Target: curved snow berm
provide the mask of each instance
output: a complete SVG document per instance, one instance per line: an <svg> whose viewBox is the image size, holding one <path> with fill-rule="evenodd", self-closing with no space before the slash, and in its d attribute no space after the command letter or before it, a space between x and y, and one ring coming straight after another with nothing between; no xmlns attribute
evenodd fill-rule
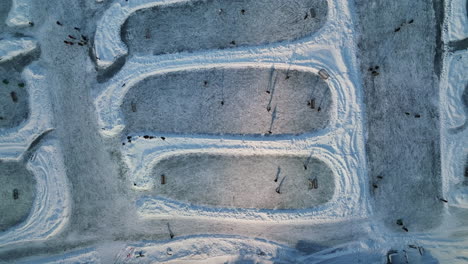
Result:
<svg viewBox="0 0 468 264"><path fill-rule="evenodd" d="M446 24L447 30L446 40L451 41L455 41L464 39L468 37L468 9L467 5L466 0L448 0L448 7L446 10L446 16L449 17Z"/></svg>
<svg viewBox="0 0 468 264"><path fill-rule="evenodd" d="M307 255L300 251L271 241L240 236L216 235L199 235L193 236L183 237L168 241L148 242L144 242L129 244L119 252L115 259L115 263L197 263L201 264L210 263L295 263L347 263L351 260L364 263L380 263L384 258L384 252L374 250L364 242L348 243L329 248Z"/></svg>
<svg viewBox="0 0 468 264"><path fill-rule="evenodd" d="M443 70L441 75L440 90L441 128L441 149L443 189L443 194L448 201L448 205L463 208L468 208L468 186L466 183L466 176L468 152L468 122L467 118L468 110L468 78L466 72L466 65L468 65L468 51L467 48L453 52L445 52L443 58ZM445 25L448 30L443 32L443 41L446 46L453 41L461 40L468 37L467 2L463 0L450 0L445 3L445 11L447 15Z"/></svg>
<svg viewBox="0 0 468 264"><path fill-rule="evenodd" d="M34 1L32 0L12 0L12 7L10 11L9 12L8 17L6 21L7 25L11 27L23 27L30 26L29 22L32 22L31 13L31 8L33 8Z"/></svg>
<svg viewBox="0 0 468 264"><path fill-rule="evenodd" d="M36 190L34 203L28 218L21 224L0 234L0 247L4 247L12 244L45 240L59 233L68 222L71 204L68 181L66 177L62 154L57 141L51 140L40 146L30 159L27 164L28 169L33 172L36 182Z"/></svg>
<svg viewBox="0 0 468 264"><path fill-rule="evenodd" d="M447 56L446 60L447 82L444 90L446 95L446 105L444 108L446 112L447 121L448 128L455 129L464 126L467 121L466 110L467 105L463 101L463 94L467 88L468 84L468 75L466 74L466 70L468 63L468 51L457 51Z"/></svg>
<svg viewBox="0 0 468 264"><path fill-rule="evenodd" d="M37 41L31 38L27 37L22 37L20 38L9 38L0 40L0 62L8 61L15 58L15 57L29 53L34 50L38 47Z"/></svg>
<svg viewBox="0 0 468 264"><path fill-rule="evenodd" d="M48 85L45 79L45 70L36 62L28 66L22 73L22 78L26 81L29 97L29 105L30 109L29 118L18 127L5 129L0 129L0 159L11 160L19 160L32 142L45 132L53 129L52 113L51 104L47 87Z"/></svg>
<svg viewBox="0 0 468 264"><path fill-rule="evenodd" d="M240 9L235 13L239 12L238 16L243 16L244 23L237 23L241 20L231 13L227 14L219 3L200 1L196 5L213 5L203 7L199 10L205 14L195 14L193 10L182 16L188 19L187 23L193 26L198 25L213 32L220 29L220 34L236 29L222 29L223 25L228 27L235 22L242 31L230 33L239 36L238 43L228 37L222 42L219 37L213 37L206 33L207 39L196 35L191 43L203 41L206 45L202 44L191 46L183 45L187 40L182 40L183 43L178 43L181 39L177 34L170 33L174 29L169 29L168 36L162 37L169 40L169 44L180 45L186 48L205 49L214 48L213 43L220 43L219 48L241 45L248 45L263 44L302 37L303 31L312 33L318 30L324 23L327 14L320 9L326 9L326 0L310 2L308 9L306 3L296 2L287 2L269 3L255 11L254 21L245 21L250 14L245 11L236 6L226 7L226 9ZM118 58L127 54L129 50L121 38L121 29L127 19L134 13L140 10L154 7L167 8L176 6L180 7L185 4L193 8L193 1L181 0L135 0L131 1L119 0L114 3L105 13L97 25L94 48L98 66L104 68L111 66ZM163 18L162 23L172 23L164 21L171 18L170 11L163 10L161 15L169 14L169 18ZM220 25L214 25L208 21L204 26L205 16L210 16L209 21L217 21ZM267 16L275 16L277 21L281 21L277 26ZM312 10L312 14L307 13L311 7L318 7L319 11ZM167 52L164 48L159 47L159 54ZM158 46L168 46L161 39ZM295 17L295 21L283 21L281 20ZM189 19L201 19L202 22L194 22ZM200 31L199 27L189 31ZM284 34L276 32L279 28ZM173 11L172 13L180 13L182 11ZM180 27L188 27L185 23ZM213 12L206 12L206 10L213 10ZM282 10L288 14L281 14ZM226 1L228 5L233 3ZM190 17L193 13L195 17ZM179 20L179 16L174 18Z"/></svg>
<svg viewBox="0 0 468 264"><path fill-rule="evenodd" d="M298 263L295 261L301 253L296 250L283 245L261 239L254 239L246 237L234 236L212 235L207 236L202 235L198 236L193 236L183 237L168 241L154 242L144 242L129 244L117 254L116 263L203 263L281 263ZM140 253L145 256L140 258Z"/></svg>
<svg viewBox="0 0 468 264"><path fill-rule="evenodd" d="M181 202L158 196L145 196L137 201L138 213L144 217L155 218L180 217L201 218L227 218L241 220L273 221L292 220L325 220L332 221L347 216L352 216L355 210L366 208L359 198L362 194L359 180L356 176L360 173L359 169L348 164L341 157L340 152L333 147L324 145L327 141L331 141L329 133L327 136L317 137L307 140L301 140L292 145L289 140L271 141L236 140L225 138L221 141L217 139L197 138L169 138L164 141L158 140L146 140L138 137L130 146L128 151L124 150L125 158L132 169L129 175L134 179L135 188L143 190L154 188L154 177L151 172L153 167L161 160L171 156L195 153L221 154L226 153L233 155L255 155L260 157L264 155L300 155L309 156L324 162L333 172L335 179L329 179L336 182L333 196L328 202L311 208L282 210L272 209L212 207ZM207 174L206 176L216 180L218 175ZM336 133L345 133L343 130ZM250 181L246 177L246 182Z"/></svg>

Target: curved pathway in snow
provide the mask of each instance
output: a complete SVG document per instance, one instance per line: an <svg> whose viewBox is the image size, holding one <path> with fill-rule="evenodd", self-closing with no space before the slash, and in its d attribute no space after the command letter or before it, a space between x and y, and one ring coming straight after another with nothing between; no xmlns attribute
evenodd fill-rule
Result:
<svg viewBox="0 0 468 264"><path fill-rule="evenodd" d="M35 199L30 213L27 219L22 223L0 234L0 245L3 247L11 245L11 244L45 240L59 233L68 222L71 206L71 200L68 181L66 177L62 154L57 141L51 140L41 145L35 153L31 157L27 164L28 169L32 171L35 177L36 185Z"/></svg>

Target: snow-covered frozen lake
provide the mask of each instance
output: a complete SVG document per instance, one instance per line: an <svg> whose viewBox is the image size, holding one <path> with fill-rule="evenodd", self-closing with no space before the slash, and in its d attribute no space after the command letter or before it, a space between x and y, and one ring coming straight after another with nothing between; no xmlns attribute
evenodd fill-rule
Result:
<svg viewBox="0 0 468 264"><path fill-rule="evenodd" d="M0 6L0 263L466 263L468 259L468 77L468 20L466 0L365 1L315 0L3 0Z"/></svg>

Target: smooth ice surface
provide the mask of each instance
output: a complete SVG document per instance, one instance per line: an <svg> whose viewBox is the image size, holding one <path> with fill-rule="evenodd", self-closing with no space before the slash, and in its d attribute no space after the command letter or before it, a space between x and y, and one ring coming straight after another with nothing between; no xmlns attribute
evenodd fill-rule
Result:
<svg viewBox="0 0 468 264"><path fill-rule="evenodd" d="M189 2L158 6L137 11L130 16L122 28L122 39L127 45L130 53L160 54L187 51L230 48L239 46L264 44L288 40L293 40L310 35L319 30L327 20L327 1L321 0L239 0L235 1L227 0L220 0L202 1L198 0Z"/></svg>
<svg viewBox="0 0 468 264"><path fill-rule="evenodd" d="M197 205L204 205L220 207L242 208L277 209L299 209L310 208L324 203L330 200L334 193L334 177L333 173L326 164L315 158L309 158L305 156L292 156L254 155L238 156L234 155L186 154L163 159L155 165L153 172L155 183L152 194ZM311 181L317 179L318 189L311 188ZM162 174L165 179L165 184L161 183ZM304 164L307 164L307 170L304 169Z"/></svg>
<svg viewBox="0 0 468 264"><path fill-rule="evenodd" d="M9 228L25 220L31 209L35 195L35 182L33 174L29 171L22 164L15 162L0 162L0 228L0 232L4 231ZM17 200L14 196L14 190L17 190Z"/></svg>
<svg viewBox="0 0 468 264"><path fill-rule="evenodd" d="M325 128L329 121L332 104L331 93L327 83L317 75L311 72L283 69L245 67L247 68L225 68L191 71L184 71L155 76L145 79L129 90L122 105L127 131L151 131L159 133L205 134L295 134L308 133Z"/></svg>

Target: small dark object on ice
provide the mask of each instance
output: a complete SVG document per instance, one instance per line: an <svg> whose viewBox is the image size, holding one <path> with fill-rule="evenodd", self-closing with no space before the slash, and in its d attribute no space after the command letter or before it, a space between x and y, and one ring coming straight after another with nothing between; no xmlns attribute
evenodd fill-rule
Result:
<svg viewBox="0 0 468 264"><path fill-rule="evenodd" d="M141 257L145 257L145 254L144 256L143 251L139 251L137 256L135 257L137 258Z"/></svg>
<svg viewBox="0 0 468 264"><path fill-rule="evenodd" d="M69 38L76 40L76 39L77 38L72 35L68 35Z"/></svg>
<svg viewBox="0 0 468 264"><path fill-rule="evenodd" d="M401 28L399 27L395 29L394 32L399 32Z"/></svg>
<svg viewBox="0 0 468 264"><path fill-rule="evenodd" d="M401 219L397 219L396 224L402 226L403 226L403 220Z"/></svg>
<svg viewBox="0 0 468 264"><path fill-rule="evenodd" d="M304 19L305 21L308 17L308 13L306 13L305 17L304 15Z"/></svg>
<svg viewBox="0 0 468 264"><path fill-rule="evenodd" d="M137 106L135 102L131 102L131 108L132 112L137 112Z"/></svg>
<svg viewBox="0 0 468 264"><path fill-rule="evenodd" d="M243 8L241 11L242 16L243 15L245 14L245 10Z"/></svg>
<svg viewBox="0 0 468 264"><path fill-rule="evenodd" d="M166 255L172 256L173 254L173 252L171 248L167 248L166 253L168 254Z"/></svg>
<svg viewBox="0 0 468 264"><path fill-rule="evenodd" d="M18 98L16 92L12 91L10 94L12 101L16 103L17 101L18 103Z"/></svg>
<svg viewBox="0 0 468 264"><path fill-rule="evenodd" d="M147 135L142 136L145 138L143 139L149 139L149 136Z"/></svg>
<svg viewBox="0 0 468 264"><path fill-rule="evenodd" d="M311 109L315 109L315 99L310 99L307 104Z"/></svg>
<svg viewBox="0 0 468 264"><path fill-rule="evenodd" d="M329 78L330 76L326 70L324 69L320 69L318 73L321 78L325 80Z"/></svg>
<svg viewBox="0 0 468 264"><path fill-rule="evenodd" d="M64 26L63 25L60 21L56 21L56 24L60 26Z"/></svg>
<svg viewBox="0 0 468 264"><path fill-rule="evenodd" d="M409 112L405 112L405 113L408 117L410 114Z"/></svg>
<svg viewBox="0 0 468 264"><path fill-rule="evenodd" d="M236 42L234 40L229 43L232 45L236 45Z"/></svg>
<svg viewBox="0 0 468 264"><path fill-rule="evenodd" d="M271 111L271 106L267 106L267 110L268 112Z"/></svg>
<svg viewBox="0 0 468 264"><path fill-rule="evenodd" d="M318 107L317 110L319 113L321 111L321 107Z"/></svg>
<svg viewBox="0 0 468 264"><path fill-rule="evenodd" d="M380 175L376 177L379 179L383 179L383 176Z"/></svg>
<svg viewBox="0 0 468 264"><path fill-rule="evenodd" d="M267 90L266 93L268 94L272 93L271 92Z"/></svg>
<svg viewBox="0 0 468 264"><path fill-rule="evenodd" d="M378 185L374 183L373 182L372 187L375 189L379 188L378 187Z"/></svg>
<svg viewBox="0 0 468 264"><path fill-rule="evenodd" d="M439 198L439 200L445 203L448 203L448 200L441 198Z"/></svg>
<svg viewBox="0 0 468 264"><path fill-rule="evenodd" d="M3 79L3 81L2 82L7 85L9 84L9 81L7 79Z"/></svg>
<svg viewBox="0 0 468 264"><path fill-rule="evenodd" d="M18 83L18 86L22 88L25 87L25 83Z"/></svg>
<svg viewBox="0 0 468 264"><path fill-rule="evenodd" d="M415 118L420 118L421 116L419 114L415 114Z"/></svg>
<svg viewBox="0 0 468 264"><path fill-rule="evenodd" d="M164 174L161 174L161 183L162 185L166 184L166 178Z"/></svg>
<svg viewBox="0 0 468 264"><path fill-rule="evenodd" d="M374 76L378 76L379 74L380 73L376 71L372 71L372 75Z"/></svg>
<svg viewBox="0 0 468 264"><path fill-rule="evenodd" d="M86 44L79 42L78 45L80 46L84 46Z"/></svg>
<svg viewBox="0 0 468 264"><path fill-rule="evenodd" d="M87 41L88 41L88 38L86 36L82 35L81 36L82 40Z"/></svg>
<svg viewBox="0 0 468 264"><path fill-rule="evenodd" d="M159 137L163 140L167 139L166 138L162 136L163 137Z"/></svg>
<svg viewBox="0 0 468 264"><path fill-rule="evenodd" d="M275 190L278 194L281 194L280 187L279 185Z"/></svg>
<svg viewBox="0 0 468 264"><path fill-rule="evenodd" d="M29 22L30 27L31 26L34 26L34 23L33 22Z"/></svg>
<svg viewBox="0 0 468 264"><path fill-rule="evenodd" d="M269 129L268 134L272 134L272 131L270 130Z"/></svg>
<svg viewBox="0 0 468 264"><path fill-rule="evenodd" d="M412 24L414 21L412 18L408 23L408 24Z"/></svg>
<svg viewBox="0 0 468 264"><path fill-rule="evenodd" d="M208 81L205 80L204 82L204 86L207 86L208 85Z"/></svg>
<svg viewBox="0 0 468 264"><path fill-rule="evenodd" d="M169 233L171 239L174 238L174 235L170 227L170 225L168 222L167 225Z"/></svg>
<svg viewBox="0 0 468 264"><path fill-rule="evenodd" d="M404 231L409 232L408 227L407 229L404 225L402 228Z"/></svg>
<svg viewBox="0 0 468 264"><path fill-rule="evenodd" d="M281 172L281 168L279 167L278 166L276 176L274 180L274 182L277 182L279 178Z"/></svg>
<svg viewBox="0 0 468 264"><path fill-rule="evenodd" d="M80 28L78 27L74 27L75 30L80 31Z"/></svg>
<svg viewBox="0 0 468 264"><path fill-rule="evenodd" d="M318 189L318 179L316 178L312 179L309 179L309 190L312 189Z"/></svg>
<svg viewBox="0 0 468 264"><path fill-rule="evenodd" d="M18 189L14 188L16 189L13 189L13 199L16 200L19 198L19 193Z"/></svg>
<svg viewBox="0 0 468 264"><path fill-rule="evenodd" d="M387 264L392 264L392 256L398 253L398 251L394 250L389 250L386 255L387 259Z"/></svg>
<svg viewBox="0 0 468 264"><path fill-rule="evenodd" d="M224 101L225 100L221 101L221 105L224 105Z"/></svg>

